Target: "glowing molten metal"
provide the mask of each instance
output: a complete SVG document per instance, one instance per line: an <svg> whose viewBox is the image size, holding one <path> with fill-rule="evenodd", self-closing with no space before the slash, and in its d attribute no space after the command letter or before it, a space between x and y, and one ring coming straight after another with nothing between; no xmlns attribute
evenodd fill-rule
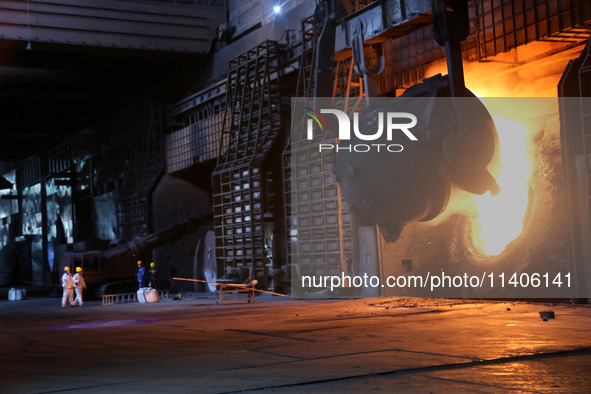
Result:
<svg viewBox="0 0 591 394"><path fill-rule="evenodd" d="M474 257L481 260L501 254L509 244L521 234L528 205L528 184L532 169L529 151L526 143L528 132L524 125L514 121L497 117L493 117L498 132L500 143L500 163L492 163L489 170L495 177L501 189L500 194L494 197L487 193L481 196L473 196L476 208L469 218L466 234L468 244Z"/></svg>

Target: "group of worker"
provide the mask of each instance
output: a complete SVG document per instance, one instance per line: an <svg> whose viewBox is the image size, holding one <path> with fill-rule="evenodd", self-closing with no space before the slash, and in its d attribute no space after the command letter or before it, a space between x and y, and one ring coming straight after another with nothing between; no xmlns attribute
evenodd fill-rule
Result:
<svg viewBox="0 0 591 394"><path fill-rule="evenodd" d="M72 276L69 265L64 268L64 273L61 278L63 290L62 307L66 307L66 302L69 298L70 305L75 306L77 305L82 306L83 302L82 296L82 292L86 287L86 285L83 276L82 267L76 267L76 274ZM75 290L76 296L75 300L73 294Z"/></svg>
<svg viewBox="0 0 591 394"><path fill-rule="evenodd" d="M146 287L150 287L154 289L158 289L158 271L156 268L156 264L153 262L150 263L150 269L146 275L145 268L142 261L139 259L137 263L138 267L137 279L139 288Z"/></svg>
<svg viewBox="0 0 591 394"><path fill-rule="evenodd" d="M76 274L72 276L69 265L64 268L64 273L62 276L61 281L63 289L62 307L66 307L66 302L69 298L70 305L75 306L77 305L82 306L83 304L82 293L86 286L83 276L83 271L81 267L76 267ZM157 289L158 272L156 268L156 264L153 261L150 265L150 269L147 275L141 259L138 263L138 269L137 280L140 288L145 287L150 287ZM74 300L74 290L76 295Z"/></svg>

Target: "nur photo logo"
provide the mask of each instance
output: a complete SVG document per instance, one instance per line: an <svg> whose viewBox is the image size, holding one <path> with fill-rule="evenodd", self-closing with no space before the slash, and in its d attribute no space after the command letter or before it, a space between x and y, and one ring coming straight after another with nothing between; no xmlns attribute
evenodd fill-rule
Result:
<svg viewBox="0 0 591 394"><path fill-rule="evenodd" d="M362 113L354 111L352 122L349 116L343 111L335 109L320 109L319 112L310 108L304 107L305 115L309 117L306 121L306 132L307 140L313 140L315 124L319 127L322 133L328 132L328 124L323 114L335 115L338 126L337 138L340 144L319 143L319 151L328 150L343 151L363 153L373 151L378 152L382 151L395 153L402 152L404 148L401 144L391 143L395 135L401 132L411 141L418 141L418 138L410 130L417 125L417 117L411 113L405 112L375 112L375 118L364 117L362 121L360 120ZM378 143L379 140L383 141L384 133L386 142ZM373 143L361 143L361 141L367 141ZM375 125L377 119L377 128Z"/></svg>

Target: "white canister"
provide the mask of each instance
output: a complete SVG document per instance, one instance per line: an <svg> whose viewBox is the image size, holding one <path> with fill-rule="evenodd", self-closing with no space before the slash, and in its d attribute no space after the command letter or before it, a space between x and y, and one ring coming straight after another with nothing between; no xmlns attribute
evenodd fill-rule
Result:
<svg viewBox="0 0 591 394"><path fill-rule="evenodd" d="M23 293L21 289L17 289L11 288L8 293L8 300L11 301L18 301L22 299L23 297Z"/></svg>
<svg viewBox="0 0 591 394"><path fill-rule="evenodd" d="M146 298L144 294L144 288L140 288L137 292L137 298L139 303L146 303Z"/></svg>

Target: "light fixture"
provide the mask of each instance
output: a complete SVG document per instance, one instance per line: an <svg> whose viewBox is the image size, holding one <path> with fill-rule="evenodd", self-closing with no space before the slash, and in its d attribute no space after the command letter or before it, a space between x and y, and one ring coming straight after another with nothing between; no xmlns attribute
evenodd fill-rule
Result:
<svg viewBox="0 0 591 394"><path fill-rule="evenodd" d="M279 14L281 10L281 6L277 5L273 8L275 14Z"/></svg>
<svg viewBox="0 0 591 394"><path fill-rule="evenodd" d="M27 35L28 35L27 39L27 43L26 50L30 50L32 49L31 42L31 27L30 8L30 0L27 0Z"/></svg>

